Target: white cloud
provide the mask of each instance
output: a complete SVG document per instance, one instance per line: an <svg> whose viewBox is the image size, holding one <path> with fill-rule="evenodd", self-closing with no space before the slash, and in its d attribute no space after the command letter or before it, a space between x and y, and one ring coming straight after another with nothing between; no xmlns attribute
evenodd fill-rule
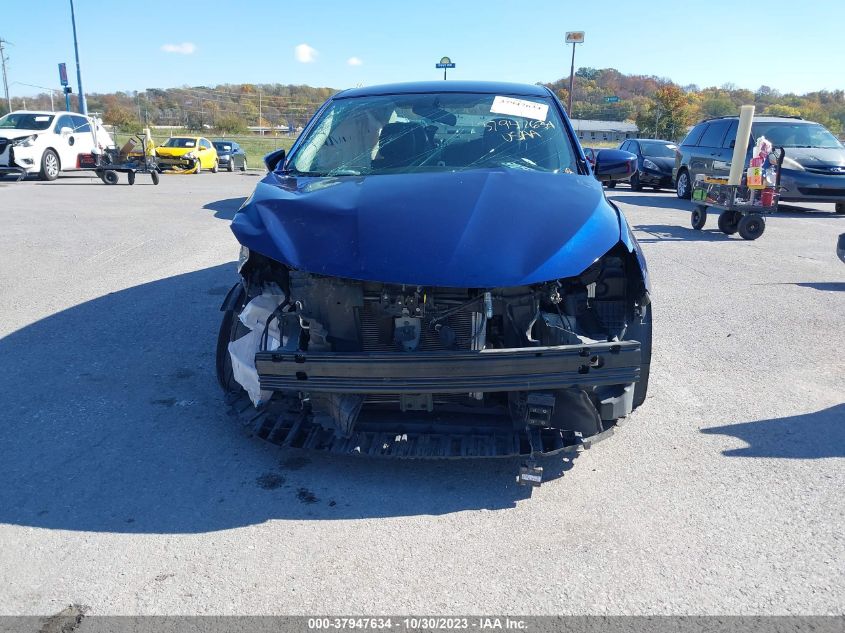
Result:
<svg viewBox="0 0 845 633"><path fill-rule="evenodd" d="M168 53L173 53L187 55L193 54L197 49L196 45L190 42L185 42L180 44L165 44L161 46L161 50Z"/></svg>
<svg viewBox="0 0 845 633"><path fill-rule="evenodd" d="M307 44L303 43L304 44L297 45L294 50L296 60L302 63L310 63L315 61L318 54L317 50Z"/></svg>
<svg viewBox="0 0 845 633"><path fill-rule="evenodd" d="M363 65L363 61L360 58L352 56L354 57L350 57L347 61L347 64L351 66L359 66Z"/></svg>

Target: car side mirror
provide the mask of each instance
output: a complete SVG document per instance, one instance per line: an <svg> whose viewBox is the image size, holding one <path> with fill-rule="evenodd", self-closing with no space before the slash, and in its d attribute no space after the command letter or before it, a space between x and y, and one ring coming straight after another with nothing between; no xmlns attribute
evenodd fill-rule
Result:
<svg viewBox="0 0 845 633"><path fill-rule="evenodd" d="M62 127L60 130L60 134L64 136L69 135L73 133L73 129L70 127Z"/></svg>
<svg viewBox="0 0 845 633"><path fill-rule="evenodd" d="M627 180L637 171L637 156L629 152L615 149L608 149L597 152L595 160L594 173L597 179L601 181L610 181Z"/></svg>
<svg viewBox="0 0 845 633"><path fill-rule="evenodd" d="M273 172L280 163L284 161L286 154L285 149L280 149L269 153L264 157L264 162L269 172Z"/></svg>

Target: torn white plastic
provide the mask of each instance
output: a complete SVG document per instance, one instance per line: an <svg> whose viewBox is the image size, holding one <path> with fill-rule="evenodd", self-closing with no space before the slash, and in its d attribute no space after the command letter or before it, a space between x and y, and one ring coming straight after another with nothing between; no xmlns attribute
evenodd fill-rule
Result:
<svg viewBox="0 0 845 633"><path fill-rule="evenodd" d="M256 407L268 401L272 394L272 391L261 391L258 375L255 365L255 354L259 350L264 329L269 317L284 300L286 296L279 290L279 294L266 292L250 301L240 313L239 319L251 332L228 344L234 378L246 391ZM277 349L287 338L281 336L277 319L274 319L267 330L267 350Z"/></svg>
<svg viewBox="0 0 845 633"><path fill-rule="evenodd" d="M493 101L490 110L491 113L516 116L543 121L547 119L549 106L547 104L505 96L496 96Z"/></svg>

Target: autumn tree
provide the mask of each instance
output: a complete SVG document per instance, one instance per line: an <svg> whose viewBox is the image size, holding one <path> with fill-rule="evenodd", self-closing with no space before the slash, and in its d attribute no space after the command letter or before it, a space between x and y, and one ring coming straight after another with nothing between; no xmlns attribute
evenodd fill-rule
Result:
<svg viewBox="0 0 845 633"><path fill-rule="evenodd" d="M677 86L673 84L666 84L656 91L648 107L637 115L636 121L642 135L673 140L684 134L691 118L691 110L685 93Z"/></svg>
<svg viewBox="0 0 845 633"><path fill-rule="evenodd" d="M134 110L118 104L112 104L107 107L103 116L103 121L107 124L112 125L121 130L127 130L140 127L140 123Z"/></svg>

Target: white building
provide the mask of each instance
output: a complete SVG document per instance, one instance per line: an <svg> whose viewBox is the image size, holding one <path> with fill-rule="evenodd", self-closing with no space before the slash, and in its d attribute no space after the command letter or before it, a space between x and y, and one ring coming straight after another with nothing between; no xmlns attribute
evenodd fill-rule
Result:
<svg viewBox="0 0 845 633"><path fill-rule="evenodd" d="M578 119L572 119L571 122L580 141L612 141L616 142L631 138L636 138L639 131L636 124L627 122Z"/></svg>

